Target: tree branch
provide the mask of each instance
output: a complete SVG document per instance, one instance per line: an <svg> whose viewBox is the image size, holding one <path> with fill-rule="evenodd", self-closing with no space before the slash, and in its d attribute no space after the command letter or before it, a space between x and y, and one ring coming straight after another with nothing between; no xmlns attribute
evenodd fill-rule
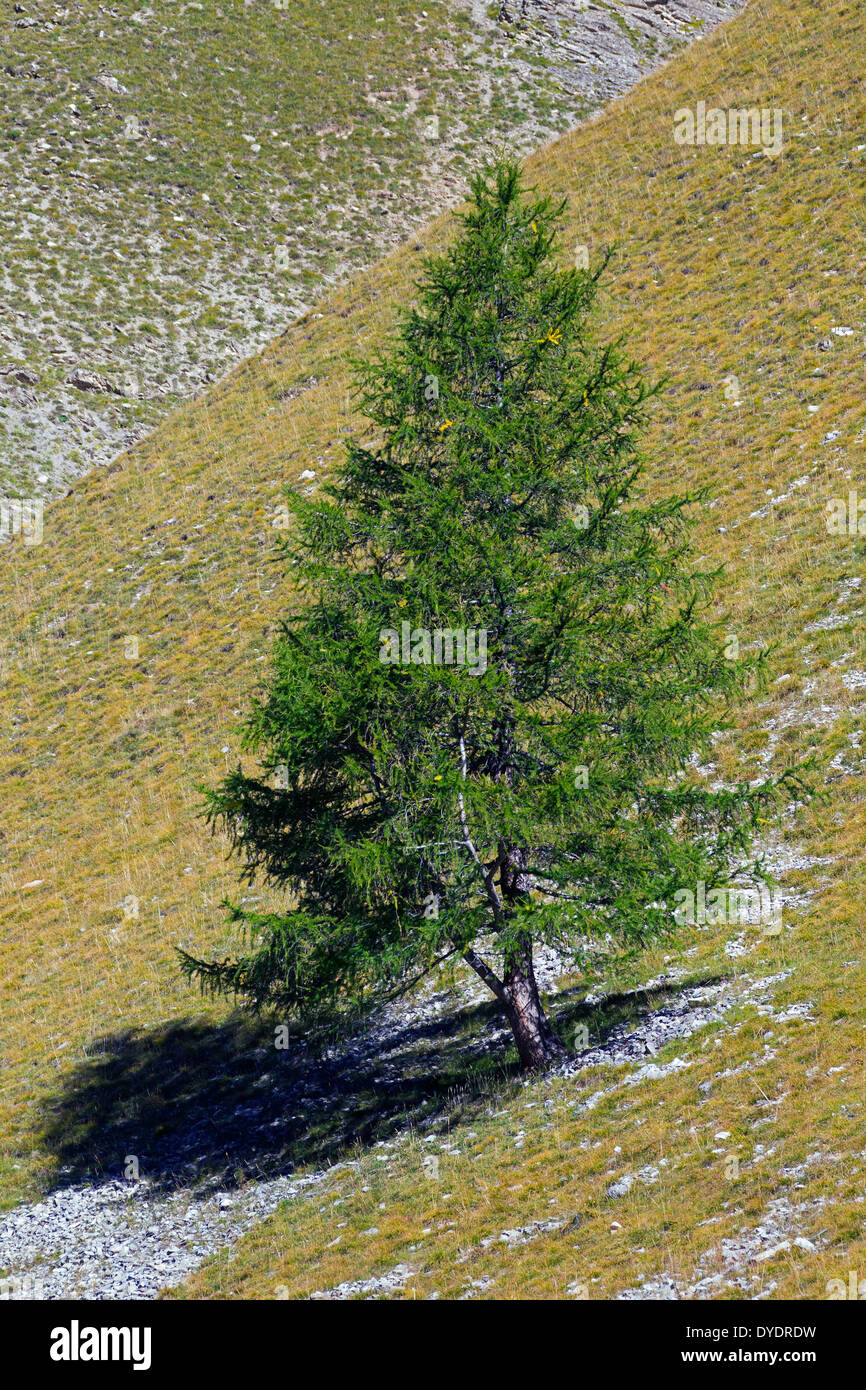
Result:
<svg viewBox="0 0 866 1390"><path fill-rule="evenodd" d="M499 923L503 908L492 876L481 860L473 843L469 831L462 792L458 791L458 803L460 819L464 834L464 842L481 873L489 901L493 910L495 921ZM461 758L462 775L465 782L467 776L467 763L464 737L461 732L459 739Z"/></svg>

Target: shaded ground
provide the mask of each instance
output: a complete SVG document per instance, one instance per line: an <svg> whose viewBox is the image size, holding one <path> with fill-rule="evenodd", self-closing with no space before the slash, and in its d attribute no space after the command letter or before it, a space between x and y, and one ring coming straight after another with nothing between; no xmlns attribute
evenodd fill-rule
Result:
<svg viewBox="0 0 866 1390"><path fill-rule="evenodd" d="M275 1046L275 1026L238 1017L216 1027L181 1019L158 1028L121 1031L95 1040L87 1059L65 1075L61 1094L45 1103L42 1140L60 1165L60 1186L122 1177L130 1156L137 1160L140 1177L161 1190L204 1183L227 1190L251 1178L285 1174L303 1166L336 1162L357 1145L367 1146L411 1124L426 1124L449 1111L459 1094L462 1111L483 1100L504 1080L518 1074L509 1035L496 1005L478 1001L453 1009L454 995L436 994L422 1006L410 1006L407 1018L390 1011L343 1045L316 1051L293 1038L285 1051ZM557 998L553 1013L561 1034L572 1042L579 1025L585 1026L595 1056L615 1029L655 1013L682 993L679 984L663 983L651 988L589 1004L573 989Z"/></svg>
<svg viewBox="0 0 866 1390"><path fill-rule="evenodd" d="M495 1007L473 1001L456 1008L453 990L387 1010L342 1047L316 1053L299 1043L277 1052L270 1028L236 1018L217 1028L182 1020L157 1029L128 1031L102 1038L84 1063L67 1074L61 1095L45 1107L43 1139L61 1165L58 1183L43 1201L14 1209L0 1223L0 1265L10 1297L146 1298L184 1281L206 1257L233 1243L282 1204L343 1170L353 1170L369 1148L404 1138L412 1129L446 1130L457 1117L463 1122L505 1098L518 1073ZM589 1002L570 988L553 1002L552 1015L564 1039L591 1043L560 1069L569 1075L588 1065L654 1055L659 1044L722 1018L722 1012L699 1007L722 991L721 983L662 980L638 990Z"/></svg>

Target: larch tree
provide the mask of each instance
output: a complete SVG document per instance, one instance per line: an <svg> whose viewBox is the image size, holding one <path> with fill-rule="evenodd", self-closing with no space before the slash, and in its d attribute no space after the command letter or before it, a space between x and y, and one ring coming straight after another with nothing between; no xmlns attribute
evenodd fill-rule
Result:
<svg viewBox="0 0 866 1390"><path fill-rule="evenodd" d="M207 815L228 831L247 879L280 889L277 910L230 909L245 934L236 958L215 962L183 955L183 969L205 987L235 993L256 1007L276 1004L303 1019L321 1006L394 993L450 957L460 956L499 1001L524 1067L546 1066L565 1052L543 1009L533 957L542 943L577 961L600 940L634 949L675 929L673 895L685 885L722 883L780 793L780 783L711 790L689 771L762 661L731 660L710 610L714 577L695 561L687 521L696 494L647 496L637 438L654 392L617 344L594 344L588 321L607 256L591 271L561 267L556 228L565 206L523 189L518 166L504 160L474 178L471 204L447 253L427 259L416 297L381 356L358 366L359 405L376 438L349 444L340 477L309 495L292 494L293 524L284 548L294 598L276 640L271 671L245 726L246 747L258 757L256 776L237 768L208 796Z"/></svg>

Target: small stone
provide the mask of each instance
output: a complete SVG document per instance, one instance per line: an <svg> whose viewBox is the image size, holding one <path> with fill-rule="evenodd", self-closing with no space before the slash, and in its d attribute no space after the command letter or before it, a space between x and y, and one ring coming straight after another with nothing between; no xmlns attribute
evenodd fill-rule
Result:
<svg viewBox="0 0 866 1390"><path fill-rule="evenodd" d="M123 394L120 390L100 374L77 367L65 378L67 383L82 391L89 391L104 394Z"/></svg>
<svg viewBox="0 0 866 1390"><path fill-rule="evenodd" d="M781 1254L789 1251L791 1243L787 1240L769 1249L765 1250L754 1256L755 1262L765 1262Z"/></svg>
<svg viewBox="0 0 866 1390"><path fill-rule="evenodd" d="M106 73L100 73L96 79L97 83L107 90L117 94L127 94L129 89L122 84L117 78L110 74Z"/></svg>
<svg viewBox="0 0 866 1390"><path fill-rule="evenodd" d="M621 1197L627 1195L631 1188L634 1180L631 1175L625 1175L622 1178L617 1180L608 1186L607 1191L607 1195L613 1197Z"/></svg>
<svg viewBox="0 0 866 1390"><path fill-rule="evenodd" d="M37 374L31 370L26 368L12 368L2 374L22 385L31 386L38 384L39 378Z"/></svg>

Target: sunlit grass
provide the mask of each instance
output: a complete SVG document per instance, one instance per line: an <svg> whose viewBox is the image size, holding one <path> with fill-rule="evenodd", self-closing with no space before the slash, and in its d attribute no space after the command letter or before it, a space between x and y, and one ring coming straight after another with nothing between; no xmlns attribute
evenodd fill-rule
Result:
<svg viewBox="0 0 866 1390"><path fill-rule="evenodd" d="M359 1163L298 1198L189 1282L194 1296L296 1296L411 1265L403 1296L562 1297L579 1282L596 1298L666 1275L686 1281L718 1272L721 1240L758 1225L771 1200L789 1198L815 1254L794 1248L756 1267L773 1296L824 1297L826 1279L863 1269L863 759L857 736L866 696L851 674L862 667L862 538L827 534L825 501L866 485L863 468L862 186L866 117L861 66L866 20L856 6L762 3L645 83L599 120L540 152L530 163L531 181L570 198L562 243L620 244L601 329L627 333L633 356L670 381L656 408L648 445L654 489L710 484L717 500L697 517L705 563L727 566L719 601L743 647L775 643L769 688L748 704L716 750L718 777L757 776L814 750L826 771L826 799L783 826L781 841L829 862L789 877L810 899L784 932L740 959L724 955L724 933L703 933L668 955L691 974L787 975L775 988L776 1005L810 1002L810 1018L777 1024L746 1004L725 1023L664 1050L690 1064L642 1087L622 1087L579 1116L575 1106L617 1078L611 1069L524 1086L492 1068L480 1095L443 1111L439 1182L424 1176L421 1131L395 1142L387 1164L360 1148L344 1155ZM3 554L2 898L4 1200L11 1203L53 1176L38 1130L39 1110L96 1035L191 1014L218 1021L228 1010L191 997L177 978L173 946L214 953L229 948L219 903L238 875L196 815L198 782L213 782L237 756L239 723L292 585L274 559L274 517L282 483L339 467L342 437L353 427L347 354L372 351L411 296L420 256L450 232L444 218L383 263L360 275L207 397L181 411L111 473L90 477L47 514L43 545ZM672 111L700 100L784 107L786 148L775 162L742 149L679 148L672 141ZM666 968L658 951L640 966L609 964L591 982L616 991ZM554 1218L563 1224L509 1249L500 1233ZM660 1178L609 1198L610 1183L651 1164ZM738 376L741 406L724 397L724 378ZM725 1155L741 1159L737 1181L725 1178ZM123 658L128 634L139 636L139 659ZM123 900L137 897L139 918L124 920Z"/></svg>

